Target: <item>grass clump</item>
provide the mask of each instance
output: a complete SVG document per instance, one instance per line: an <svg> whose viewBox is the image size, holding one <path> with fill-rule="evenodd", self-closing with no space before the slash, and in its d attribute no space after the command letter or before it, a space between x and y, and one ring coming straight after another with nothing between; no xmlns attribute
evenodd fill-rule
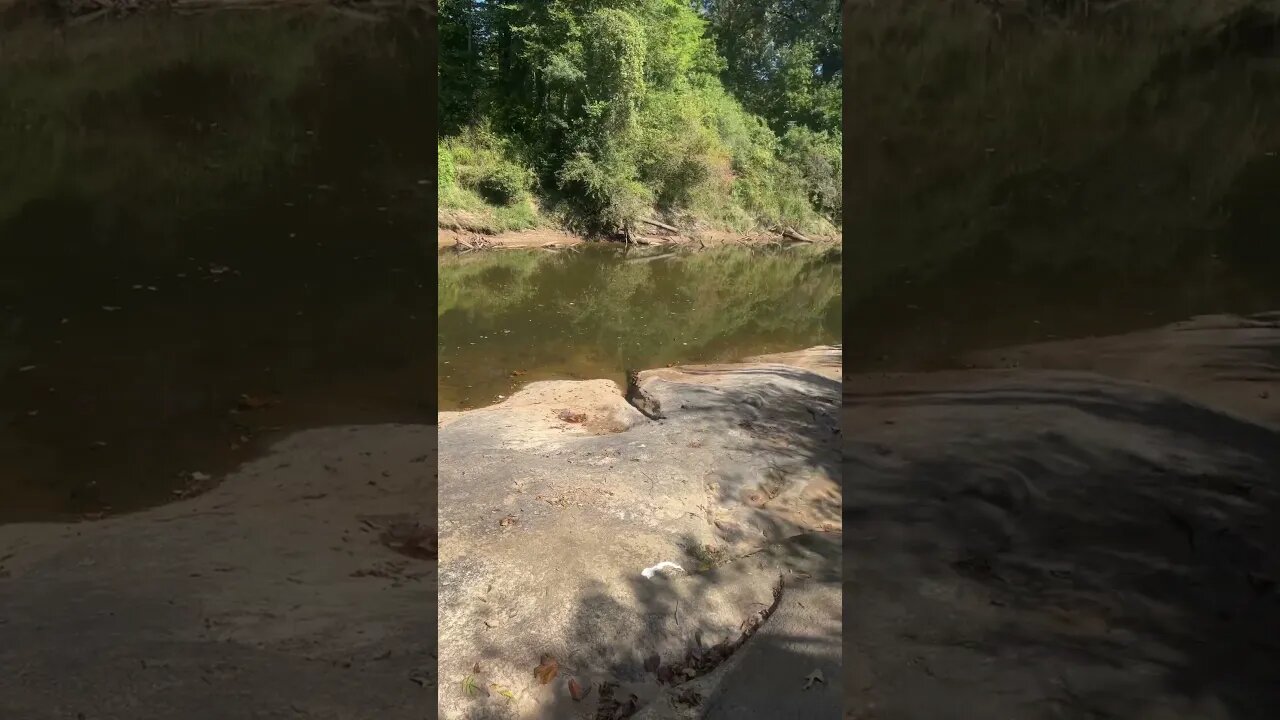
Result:
<svg viewBox="0 0 1280 720"><path fill-rule="evenodd" d="M492 234L535 228L544 223L532 193L534 176L531 170L519 160L520 154L510 140L500 137L487 127L475 127L438 143L439 226Z"/></svg>

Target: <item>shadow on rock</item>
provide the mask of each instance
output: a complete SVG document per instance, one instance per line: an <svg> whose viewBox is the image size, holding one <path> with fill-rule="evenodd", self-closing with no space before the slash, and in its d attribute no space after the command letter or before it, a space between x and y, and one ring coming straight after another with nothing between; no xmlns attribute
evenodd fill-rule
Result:
<svg viewBox="0 0 1280 720"><path fill-rule="evenodd" d="M1272 669L1280 662L1280 527L1280 430L1264 421L1211 408L1213 385L1201 385L1194 400L1146 385L1061 370L1020 370L849 378L845 390L845 520L850 537L845 557L847 701L857 718L1067 717L1263 719L1280 700ZM1279 331L1254 349L1270 355L1280 346ZM1267 376L1270 387L1278 386L1273 365Z"/></svg>
<svg viewBox="0 0 1280 720"><path fill-rule="evenodd" d="M453 416L441 429L441 718L577 718L605 720L681 717L744 718L839 717L839 533L839 499L835 379L800 368L771 364L668 369L644 374L643 389L660 399L667 420L648 422L617 393L603 397L592 383L535 383L500 406ZM610 415L623 430L603 435L559 418L565 406L592 417Z"/></svg>

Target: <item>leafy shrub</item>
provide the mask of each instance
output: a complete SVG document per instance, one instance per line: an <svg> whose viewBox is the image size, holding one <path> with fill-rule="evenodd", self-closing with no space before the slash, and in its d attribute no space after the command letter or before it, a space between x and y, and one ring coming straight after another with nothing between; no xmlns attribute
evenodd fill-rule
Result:
<svg viewBox="0 0 1280 720"><path fill-rule="evenodd" d="M781 139L781 160L796 170L801 178L807 198L814 207L834 221L838 221L842 205L842 150L840 138L831 136L824 132L816 132L804 126L792 126Z"/></svg>
<svg viewBox="0 0 1280 720"><path fill-rule="evenodd" d="M527 194L531 185L531 175L527 170L511 163L502 163L486 169L476 183L476 191L488 201L501 206L509 206L524 198Z"/></svg>
<svg viewBox="0 0 1280 720"><path fill-rule="evenodd" d="M456 183L456 170L452 153L447 147L439 146L438 151L437 176L437 186L440 188L452 188Z"/></svg>
<svg viewBox="0 0 1280 720"><path fill-rule="evenodd" d="M487 124L468 128L458 135L445 140L440 147L441 157L447 153L453 166L453 175L457 184L480 195L493 204L508 206L526 197L533 187L533 175L529 168L520 161L521 154L510 140L497 134Z"/></svg>
<svg viewBox="0 0 1280 720"><path fill-rule="evenodd" d="M595 159L586 153L579 153L569 160L559 174L562 187L570 191L571 220L581 229L588 231L615 232L634 225L654 203L652 190L636 178L634 165L613 148Z"/></svg>

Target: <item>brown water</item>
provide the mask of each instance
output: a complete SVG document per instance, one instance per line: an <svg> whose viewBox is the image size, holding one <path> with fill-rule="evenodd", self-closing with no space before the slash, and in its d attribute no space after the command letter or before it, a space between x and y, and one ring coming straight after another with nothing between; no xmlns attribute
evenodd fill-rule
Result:
<svg viewBox="0 0 1280 720"><path fill-rule="evenodd" d="M735 361L753 355L840 342L840 249L814 250L801 247L777 250L729 248L682 254L637 255L609 247L582 246L572 252L512 251L459 255L447 251L439 256L439 393L441 410L489 405L532 380L610 378L622 384L626 368L642 369L684 363Z"/></svg>
<svg viewBox="0 0 1280 720"><path fill-rule="evenodd" d="M432 210L431 146L418 124L432 109L420 89L428 82L427 47L406 25L378 27L327 16L258 14L100 23L56 41L36 29L7 35L8 83L0 83L0 106L25 109L0 120L0 157L7 157L0 202L0 522L129 510L171 500L252 456L263 444L294 429L335 424L434 420L434 360L430 339L429 256L424 247ZM95 78L82 77L80 63L92 59Z"/></svg>
<svg viewBox="0 0 1280 720"><path fill-rule="evenodd" d="M968 352L1044 341L1120 334L1159 326L1206 314L1249 314L1280 309L1280 287L1272 268L1280 268L1280 258L1257 262L1253 253L1267 251L1265 233L1244 233L1246 250L1230 243L1230 235L1218 235L1184 246L1177 256L1158 263L1082 261L1062 266L1034 262L1003 244L993 243L964 252L936 266L887 273L846 298L844 363L846 371L909 371L961 367ZM856 262L857 254L848 251L846 263Z"/></svg>

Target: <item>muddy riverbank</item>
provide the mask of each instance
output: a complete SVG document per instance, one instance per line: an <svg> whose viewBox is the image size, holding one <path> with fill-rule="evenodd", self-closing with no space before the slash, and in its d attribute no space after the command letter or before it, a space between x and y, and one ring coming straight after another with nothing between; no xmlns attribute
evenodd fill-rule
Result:
<svg viewBox="0 0 1280 720"><path fill-rule="evenodd" d="M478 233L463 229L442 228L437 229L438 249L452 249L462 252L496 249L525 249L532 248L561 249L595 241L626 246L626 241L620 239L596 240L565 231L550 229L515 231L493 234ZM771 232L743 233L704 230L683 232L671 232L653 228L654 232L634 235L630 243L639 247L656 247L698 249L727 246L739 246L756 247L792 244L812 244L822 246L838 245L843 239L838 236L805 236L801 239Z"/></svg>

